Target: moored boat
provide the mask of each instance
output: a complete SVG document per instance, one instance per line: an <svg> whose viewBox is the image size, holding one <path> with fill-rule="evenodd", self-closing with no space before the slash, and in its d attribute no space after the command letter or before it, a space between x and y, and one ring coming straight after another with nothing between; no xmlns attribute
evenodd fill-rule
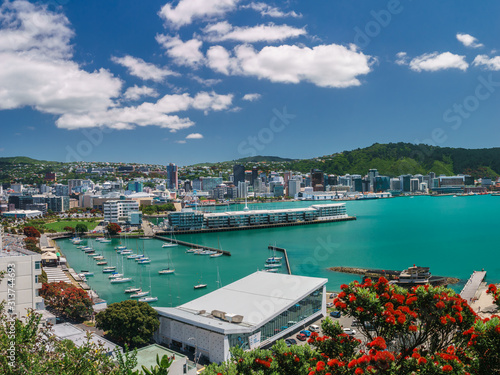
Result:
<svg viewBox="0 0 500 375"><path fill-rule="evenodd" d="M143 297L145 298L141 298L137 301L142 302L150 303L158 301L158 298L156 297Z"/></svg>
<svg viewBox="0 0 500 375"><path fill-rule="evenodd" d="M127 282L132 281L132 278L116 278L109 281L112 283L123 283Z"/></svg>

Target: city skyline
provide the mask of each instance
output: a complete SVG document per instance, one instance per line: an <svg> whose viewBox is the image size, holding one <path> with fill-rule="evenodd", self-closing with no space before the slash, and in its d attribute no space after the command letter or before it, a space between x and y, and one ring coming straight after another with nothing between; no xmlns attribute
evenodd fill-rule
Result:
<svg viewBox="0 0 500 375"><path fill-rule="evenodd" d="M393 1L377 4L366 1L357 2L320 3L237 1L154 1L138 4L131 1L80 4L74 1L31 2L16 0L3 2L0 8L0 122L1 126L0 156L28 156L36 159L60 161L101 161L188 165L200 162L230 160L257 155L275 155L292 158L310 158L379 143L396 142L426 143L446 147L482 148L496 146L500 131L496 125L500 62L495 16L500 8L498 3L469 4Z"/></svg>

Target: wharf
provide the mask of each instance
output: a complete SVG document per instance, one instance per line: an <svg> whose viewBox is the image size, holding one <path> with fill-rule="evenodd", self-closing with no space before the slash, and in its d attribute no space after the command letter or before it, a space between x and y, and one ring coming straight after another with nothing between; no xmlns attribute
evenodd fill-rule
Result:
<svg viewBox="0 0 500 375"><path fill-rule="evenodd" d="M268 248L270 250L283 252L285 261L286 268L289 275L292 275L291 269L288 258L286 249L270 245Z"/></svg>
<svg viewBox="0 0 500 375"><path fill-rule="evenodd" d="M224 254L222 255L231 256L231 253L228 251L215 248L203 245L201 245L184 241L179 240L172 238L163 237L158 235L156 235L153 237L163 241L174 243L192 248L205 249L218 252Z"/></svg>
<svg viewBox="0 0 500 375"><path fill-rule="evenodd" d="M191 234L206 233L223 232L243 230L261 229L283 227L303 225L318 224L334 222L350 221L358 219L355 216L349 216L345 217L325 220L317 220L294 222L288 223L266 224L246 226L227 227L221 228L205 228L188 230L166 231L162 232L158 232L158 234Z"/></svg>
<svg viewBox="0 0 500 375"><path fill-rule="evenodd" d="M461 298L465 300L470 303L474 299L477 292L486 275L486 271L474 271L460 293Z"/></svg>
<svg viewBox="0 0 500 375"><path fill-rule="evenodd" d="M360 275L366 277L371 277L375 278L384 277L389 280L395 280L400 276L401 271L391 270L369 269L354 267L330 267L329 270L336 272L352 274ZM432 276L429 281L430 284L436 286L455 284L461 281L457 278L446 277L440 276Z"/></svg>

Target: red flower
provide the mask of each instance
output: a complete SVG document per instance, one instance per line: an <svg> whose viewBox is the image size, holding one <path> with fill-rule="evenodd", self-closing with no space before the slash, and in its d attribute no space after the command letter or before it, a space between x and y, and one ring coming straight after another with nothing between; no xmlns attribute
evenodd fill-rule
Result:
<svg viewBox="0 0 500 375"><path fill-rule="evenodd" d="M323 371L325 368L325 362L321 361L319 361L316 366L316 371Z"/></svg>
<svg viewBox="0 0 500 375"><path fill-rule="evenodd" d="M440 309L446 308L445 307L445 305L443 301L438 301L440 302L436 303L436 307Z"/></svg>
<svg viewBox="0 0 500 375"><path fill-rule="evenodd" d="M417 332L418 328L418 327L414 325L410 325L409 327L409 331L413 332Z"/></svg>
<svg viewBox="0 0 500 375"><path fill-rule="evenodd" d="M449 372L453 371L453 370L452 366L448 365L444 365L446 366L443 366L442 371L445 372Z"/></svg>
<svg viewBox="0 0 500 375"><path fill-rule="evenodd" d="M364 370L362 368L358 368L355 370L355 374L358 375L364 374Z"/></svg>
<svg viewBox="0 0 500 375"><path fill-rule="evenodd" d="M418 364L421 365L427 363L427 362L426 358L422 357L421 356L418 360Z"/></svg>

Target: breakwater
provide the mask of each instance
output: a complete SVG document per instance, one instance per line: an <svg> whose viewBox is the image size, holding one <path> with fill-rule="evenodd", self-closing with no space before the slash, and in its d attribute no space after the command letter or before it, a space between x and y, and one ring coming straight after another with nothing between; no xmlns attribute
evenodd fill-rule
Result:
<svg viewBox="0 0 500 375"><path fill-rule="evenodd" d="M401 272L401 271L392 270L370 269L355 267L342 267L338 266L336 267L330 267L329 270L336 272L359 275L365 277L371 277L375 278L384 277L389 280L397 280ZM461 279L451 277L439 276L432 276L429 281L432 285L436 286L445 285L457 284Z"/></svg>

